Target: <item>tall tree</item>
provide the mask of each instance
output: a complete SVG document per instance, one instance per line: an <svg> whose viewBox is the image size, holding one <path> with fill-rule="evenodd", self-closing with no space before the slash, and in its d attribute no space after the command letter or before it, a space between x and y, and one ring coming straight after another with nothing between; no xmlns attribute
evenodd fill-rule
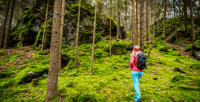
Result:
<svg viewBox="0 0 200 102"><path fill-rule="evenodd" d="M3 27L2 32L3 32L0 36L0 49L3 45L4 39L6 26L8 13L9 9L10 1L12 0L8 0L6 10L5 17L3 22L3 26L2 29Z"/></svg>
<svg viewBox="0 0 200 102"><path fill-rule="evenodd" d="M5 36L4 48L5 50L8 46L8 42L10 37L11 25L13 16L13 12L15 4L15 1L17 0L12 0L11 10L10 10L8 23L8 27L6 31Z"/></svg>
<svg viewBox="0 0 200 102"><path fill-rule="evenodd" d="M178 0L179 4L178 6L179 10L179 28L181 25L180 26L181 18L180 7L181 5L180 0Z"/></svg>
<svg viewBox="0 0 200 102"><path fill-rule="evenodd" d="M152 1L153 3L152 2L153 6L152 8L153 10L152 14L153 12L153 35L155 35L155 18L156 14L155 16L156 7L155 9L156 4L155 1ZM152 41L153 43L153 38Z"/></svg>
<svg viewBox="0 0 200 102"><path fill-rule="evenodd" d="M75 69L77 66L77 58L78 52L77 54L78 50L78 40L79 32L79 28L80 16L81 4L81 0L79 2L79 8L78 17L77 26L77 30L76 41L76 45L75 58Z"/></svg>
<svg viewBox="0 0 200 102"><path fill-rule="evenodd" d="M58 74L60 72L62 65L61 67L62 63L62 48L63 34L64 21L65 9L65 0L62 0L62 7L61 20L60 33L60 42L59 46L60 44L59 49L59 53L58 66ZM82 0L80 0L80 1L81 1Z"/></svg>
<svg viewBox="0 0 200 102"><path fill-rule="evenodd" d="M141 3L140 10L140 48L141 52L145 53L144 52L144 37L145 29L144 22L145 24L144 19L144 0L141 0L140 5Z"/></svg>
<svg viewBox="0 0 200 102"><path fill-rule="evenodd" d="M111 40L112 40L111 35L111 31L112 27L111 29L111 23L112 11L112 0L110 0L110 57L111 55Z"/></svg>
<svg viewBox="0 0 200 102"><path fill-rule="evenodd" d="M175 8L176 10L175 5L175 0L173 0L173 4L174 12L174 17L175 27L175 31L176 41L177 39L177 31L176 18L176 12Z"/></svg>
<svg viewBox="0 0 200 102"><path fill-rule="evenodd" d="M148 13L149 11L148 10L149 0L146 0L146 44L148 49L149 34L149 32L148 25L149 27L148 22L149 22L148 19Z"/></svg>
<svg viewBox="0 0 200 102"><path fill-rule="evenodd" d="M136 42L134 38L135 38L136 34L135 29L136 31L135 26L135 0L132 0L132 26L133 24L132 29L132 33L133 37L132 35L133 48L135 46Z"/></svg>
<svg viewBox="0 0 200 102"><path fill-rule="evenodd" d="M117 19L118 17L117 24L117 40L121 34L120 27L120 15L119 4L119 0L117 0Z"/></svg>
<svg viewBox="0 0 200 102"><path fill-rule="evenodd" d="M195 34L194 23L193 14L193 10L192 5L193 7L193 2L194 1L190 0L190 13L191 21L191 25L192 39L192 44L194 44L195 40Z"/></svg>
<svg viewBox="0 0 200 102"><path fill-rule="evenodd" d="M166 17L166 0L163 0L164 9L164 13L163 17L164 15L163 20L163 28L164 40L165 38L165 32L166 34L165 29Z"/></svg>
<svg viewBox="0 0 200 102"><path fill-rule="evenodd" d="M61 12L61 0L54 0L54 6L53 21L52 34L50 50L50 56L48 75L47 90L46 97L45 101L48 102L49 102L58 97L58 60L54 60L59 58L59 50L60 38L59 34L60 32L60 28L61 18L60 20Z"/></svg>
<svg viewBox="0 0 200 102"><path fill-rule="evenodd" d="M187 1L186 0L182 0L184 1L184 15L185 19L184 17L185 21L185 35L188 36L187 33L188 35L188 27L187 14Z"/></svg>
<svg viewBox="0 0 200 102"><path fill-rule="evenodd" d="M150 28L149 33L150 31L149 36L149 50L148 55L150 58L151 48L151 28L152 14L152 1L150 0L150 7L149 5L150 9L150 13L151 11L150 15L149 19L150 17L149 24L149 30Z"/></svg>
<svg viewBox="0 0 200 102"><path fill-rule="evenodd" d="M97 0L95 0L95 12L94 25L93 36L93 40L92 53L91 66L91 75L93 75L93 66L94 56L94 52L95 40L95 36L96 22L96 16L97 4Z"/></svg>
<svg viewBox="0 0 200 102"><path fill-rule="evenodd" d="M135 45L138 45L138 0L136 0L136 24L135 22L136 26L135 37Z"/></svg>
<svg viewBox="0 0 200 102"><path fill-rule="evenodd" d="M45 48L45 44L46 36L45 32L46 34L46 28L48 16L48 12L49 0L47 2L46 14L45 19L45 23L43 32L43 36L42 43L41 50L42 52Z"/></svg>
<svg viewBox="0 0 200 102"><path fill-rule="evenodd" d="M126 31L128 27L127 22L127 18L128 6L128 1L127 0L123 1L125 2L125 8L126 12L125 23Z"/></svg>

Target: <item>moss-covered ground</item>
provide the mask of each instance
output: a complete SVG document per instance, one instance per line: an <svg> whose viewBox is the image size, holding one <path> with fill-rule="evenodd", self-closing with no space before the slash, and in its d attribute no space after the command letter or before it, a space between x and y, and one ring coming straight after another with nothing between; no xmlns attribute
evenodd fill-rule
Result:
<svg viewBox="0 0 200 102"><path fill-rule="evenodd" d="M63 97L66 102L70 102L74 101L83 102L87 101L94 102L120 102L118 101L127 102L132 101L135 95L133 82L131 75L131 70L129 69L130 51L127 51L122 47L116 55L113 54L109 57L109 40L103 40L95 45L94 66L94 75L90 75L91 63L91 55L92 45L88 44L84 44L79 46L78 51L78 68L74 69L74 62L75 48L63 45L63 55L67 55L69 62L61 71L59 75L58 82L58 87L59 95ZM199 61L194 60L184 56L180 56L177 51L168 48L168 52L162 52L158 50L163 47L162 41L153 42L151 56L147 56L147 67L144 71L143 75L140 81L140 88L142 99L142 101L147 102L151 101L152 99L158 102L177 102L181 101L188 102L196 102L200 101L200 77L199 79L200 71L200 65ZM45 99L47 83L48 79L48 74L44 72L48 70L49 62L49 55L42 55L37 52L32 54L36 55L33 59L28 59L23 62L17 67L13 67L4 72L5 74L6 72L11 73L0 79L0 100L3 102L19 101L32 102L44 101ZM33 77L26 75L30 71L34 72L39 80L38 86L32 86L28 91L24 91L30 87L31 83L29 79ZM126 46L131 46L132 41L118 42L112 41L112 46ZM8 58L4 60L0 60L0 64L9 62L8 59L13 59L16 57L10 57L7 55L1 55ZM147 55L148 50L145 49L145 54ZM176 69L180 69L183 71L180 72ZM19 57L21 55L14 55Z"/></svg>

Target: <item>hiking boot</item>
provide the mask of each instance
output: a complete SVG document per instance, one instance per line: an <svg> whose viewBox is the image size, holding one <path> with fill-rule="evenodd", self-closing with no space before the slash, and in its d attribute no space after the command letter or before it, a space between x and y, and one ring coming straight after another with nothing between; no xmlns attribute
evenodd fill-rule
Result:
<svg viewBox="0 0 200 102"><path fill-rule="evenodd" d="M137 99L139 98L134 98L136 99L132 99L137 102L141 102L141 98Z"/></svg>

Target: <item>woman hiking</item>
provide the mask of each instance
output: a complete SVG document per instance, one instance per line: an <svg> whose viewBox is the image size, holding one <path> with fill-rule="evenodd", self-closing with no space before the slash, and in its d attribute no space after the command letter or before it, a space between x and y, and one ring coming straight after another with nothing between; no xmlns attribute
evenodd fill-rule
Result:
<svg viewBox="0 0 200 102"><path fill-rule="evenodd" d="M136 101L142 102L141 101L141 96L139 88L139 81L141 77L143 74L143 70L137 68L137 64L138 54L139 54L143 53L140 51L140 47L137 45L135 46L134 47L134 48L131 54L129 55L131 56L129 68L131 69L132 77L134 85L136 96L135 95L133 100Z"/></svg>

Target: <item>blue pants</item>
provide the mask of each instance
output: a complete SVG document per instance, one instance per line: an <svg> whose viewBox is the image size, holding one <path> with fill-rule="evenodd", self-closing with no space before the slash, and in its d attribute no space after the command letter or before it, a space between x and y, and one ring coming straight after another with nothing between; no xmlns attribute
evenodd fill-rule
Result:
<svg viewBox="0 0 200 102"><path fill-rule="evenodd" d="M139 88L139 81L141 77L143 74L143 72L139 71L132 71L132 76L135 90L136 96L137 99L141 98L141 96Z"/></svg>

